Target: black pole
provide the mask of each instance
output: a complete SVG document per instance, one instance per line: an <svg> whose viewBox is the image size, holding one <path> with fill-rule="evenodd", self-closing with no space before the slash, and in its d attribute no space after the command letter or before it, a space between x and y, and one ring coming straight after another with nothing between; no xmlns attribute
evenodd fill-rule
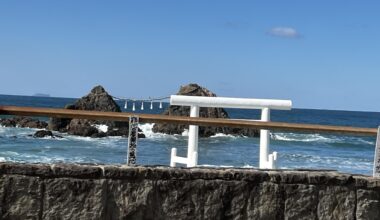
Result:
<svg viewBox="0 0 380 220"><path fill-rule="evenodd" d="M136 155L138 135L138 128L139 120L138 116L131 116L129 119L129 127L128 146L128 150L127 165L130 166L136 165Z"/></svg>

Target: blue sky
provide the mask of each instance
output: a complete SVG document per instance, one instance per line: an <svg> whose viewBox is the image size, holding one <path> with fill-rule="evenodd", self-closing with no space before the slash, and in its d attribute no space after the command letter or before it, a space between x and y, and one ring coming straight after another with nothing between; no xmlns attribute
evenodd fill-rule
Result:
<svg viewBox="0 0 380 220"><path fill-rule="evenodd" d="M139 98L154 96L164 96L176 93L180 85L195 82L208 88L220 96L291 99L295 107L304 108L380 111L380 1L323 0L315 1L269 1L157 1L20 1L0 1L0 73L1 79L0 94L32 95L36 93L45 93L60 97L79 97L85 94L96 84L102 84L112 95Z"/></svg>

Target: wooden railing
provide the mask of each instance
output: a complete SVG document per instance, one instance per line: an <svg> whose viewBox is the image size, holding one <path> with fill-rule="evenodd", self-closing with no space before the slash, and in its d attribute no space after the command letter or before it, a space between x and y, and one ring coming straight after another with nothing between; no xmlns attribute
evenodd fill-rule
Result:
<svg viewBox="0 0 380 220"><path fill-rule="evenodd" d="M369 136L377 136L377 128L350 127L342 126L335 126L311 124L305 124L278 122L267 122L231 119L209 118L199 118L161 115L155 114L146 114L126 113L93 111L75 110L51 108L22 107L12 106L0 106L0 115L40 116L63 118L73 118L98 120L121 121L129 121L130 116L138 116L140 123L161 123L174 124L193 125L219 127L253 128L260 129L264 129L280 131L295 131L302 132L325 133L332 133L358 135Z"/></svg>
<svg viewBox="0 0 380 220"><path fill-rule="evenodd" d="M259 129L264 129L276 131L292 131L301 132L324 133L347 134L365 136L377 136L376 148L374 166L374 175L377 176L380 174L380 152L378 153L380 149L380 140L379 129L375 128L352 127L310 124L287 123L283 122L268 122L230 119L226 119L191 117L170 116L154 114L143 114L127 113L109 112L91 111L75 110L51 108L22 107L12 106L0 106L0 115L38 116L62 118L73 118L99 120L120 121L129 121L131 117L139 118L138 119L140 123L158 123L192 125L220 127L252 128Z"/></svg>

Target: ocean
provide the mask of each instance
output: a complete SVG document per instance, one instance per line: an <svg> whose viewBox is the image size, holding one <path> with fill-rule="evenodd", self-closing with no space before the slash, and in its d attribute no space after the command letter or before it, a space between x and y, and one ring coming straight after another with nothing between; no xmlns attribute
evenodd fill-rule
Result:
<svg viewBox="0 0 380 220"><path fill-rule="evenodd" d="M375 142L375 137L347 136L322 134L271 132L270 152L277 151L279 155L278 164L279 168L331 169L349 173L371 175L373 166ZM25 128L14 128L0 127L0 161L43 163L85 163L108 164L125 164L127 155L127 137L113 137L97 138L81 137L64 134L59 134L64 138L45 138L39 139L27 136L34 133L37 129ZM203 166L242 167L258 167L259 147L259 138L237 137L219 134L209 138L199 138L199 164ZM368 127L377 128L380 124L380 112L366 112L302 109L294 109L290 111L271 111L271 121L333 125ZM171 135L152 133L153 124L141 124L140 127L148 138L138 140L137 157L137 163L141 165L169 165L171 148L176 147L178 151L177 155L186 156L187 148L187 137L183 135ZM7 105L41 107L63 108L66 104L73 103L76 99L64 98L21 96L0 95L0 105ZM231 118L242 119L259 119L261 111L236 109L226 109ZM144 112L138 109L136 113L160 114L169 104L164 103L163 109L159 109L156 102L153 110L148 109L149 103L146 103ZM118 103L122 108L125 104L120 101ZM137 103L138 108L141 103Z"/></svg>

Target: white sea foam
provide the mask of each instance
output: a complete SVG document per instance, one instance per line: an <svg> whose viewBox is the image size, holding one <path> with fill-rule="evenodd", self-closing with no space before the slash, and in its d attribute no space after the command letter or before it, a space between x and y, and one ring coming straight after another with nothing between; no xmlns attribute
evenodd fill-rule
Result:
<svg viewBox="0 0 380 220"><path fill-rule="evenodd" d="M157 133L153 132L153 129L154 123L146 123L144 124L140 124L139 127L143 132L147 138L158 139L177 139L177 136L179 135L170 135L161 133Z"/></svg>
<svg viewBox="0 0 380 220"><path fill-rule="evenodd" d="M320 167L344 170L358 169L365 170L370 170L373 165L373 160L368 160L361 158L352 158L332 156L320 156L316 155L298 154L283 154L281 156L283 161L289 162L294 165L290 168L316 168ZM280 168L288 168L286 165ZM302 163L302 165L297 165L295 164Z"/></svg>
<svg viewBox="0 0 380 220"><path fill-rule="evenodd" d="M62 136L62 138L56 138L56 140L69 141L78 141L95 142L113 141L119 141L117 140L125 139L125 137L119 136L111 136L100 138L85 137L81 136L71 135L63 133L59 133L60 136Z"/></svg>
<svg viewBox="0 0 380 220"><path fill-rule="evenodd" d="M235 166L227 165L216 165L206 164L202 164L200 165L196 165L199 167L203 167L218 168L232 168Z"/></svg>
<svg viewBox="0 0 380 220"><path fill-rule="evenodd" d="M357 141L368 145L375 145L375 141L368 141L361 138L355 138Z"/></svg>
<svg viewBox="0 0 380 220"><path fill-rule="evenodd" d="M189 130L188 129L184 129L184 130L181 135L184 136L188 136L189 134Z"/></svg>
<svg viewBox="0 0 380 220"><path fill-rule="evenodd" d="M297 142L310 142L331 143L352 143L374 145L375 143L376 142L366 140L363 138L358 137L332 136L324 136L320 134L309 134L289 133L271 133L271 139L276 140L282 141Z"/></svg>
<svg viewBox="0 0 380 220"><path fill-rule="evenodd" d="M17 152L11 151L5 151L1 153L2 155L13 156L17 156L21 155Z"/></svg>
<svg viewBox="0 0 380 220"><path fill-rule="evenodd" d="M146 136L146 137L150 137L155 133L152 131L154 124L155 123L146 123L144 124L139 124L139 127L143 132Z"/></svg>
<svg viewBox="0 0 380 220"><path fill-rule="evenodd" d="M188 137L188 129L185 129L180 135L176 134L172 135L160 133L157 133L153 132L153 129L154 123L147 123L145 124L140 124L139 127L143 132L146 136L147 138L164 139L169 139L167 138L174 139L178 139L178 137ZM234 139L239 137L231 135L228 134L218 133L210 137L213 138L232 138Z"/></svg>
<svg viewBox="0 0 380 220"><path fill-rule="evenodd" d="M108 126L103 124L98 125L100 124L96 124L92 126L96 128L97 128L99 132L104 132L105 134L108 130Z"/></svg>
<svg viewBox="0 0 380 220"><path fill-rule="evenodd" d="M64 138L58 139L56 140L71 141L84 141L93 142L98 140L96 138L86 137L71 135L65 134L61 136Z"/></svg>
<svg viewBox="0 0 380 220"><path fill-rule="evenodd" d="M286 133L272 133L271 136L272 139L277 140L284 141L303 142L317 142L315 141L322 142L331 142L335 141L331 139L323 136L319 134L304 134Z"/></svg>
<svg viewBox="0 0 380 220"><path fill-rule="evenodd" d="M245 168L247 169L258 168L258 167L246 164L247 165L240 166L224 165L217 165L205 164L196 165L199 167L217 168Z"/></svg>
<svg viewBox="0 0 380 220"><path fill-rule="evenodd" d="M229 134L218 133L212 136L209 137L212 138L221 138L219 137L233 138L234 139L239 137Z"/></svg>
<svg viewBox="0 0 380 220"><path fill-rule="evenodd" d="M0 134L5 137L23 136L26 136L34 134L37 130L41 130L42 129L30 128L10 127L6 127L2 126L1 128L0 126Z"/></svg>
<svg viewBox="0 0 380 220"><path fill-rule="evenodd" d="M5 127L1 125L0 126L0 133L2 133L6 130L4 130Z"/></svg>

